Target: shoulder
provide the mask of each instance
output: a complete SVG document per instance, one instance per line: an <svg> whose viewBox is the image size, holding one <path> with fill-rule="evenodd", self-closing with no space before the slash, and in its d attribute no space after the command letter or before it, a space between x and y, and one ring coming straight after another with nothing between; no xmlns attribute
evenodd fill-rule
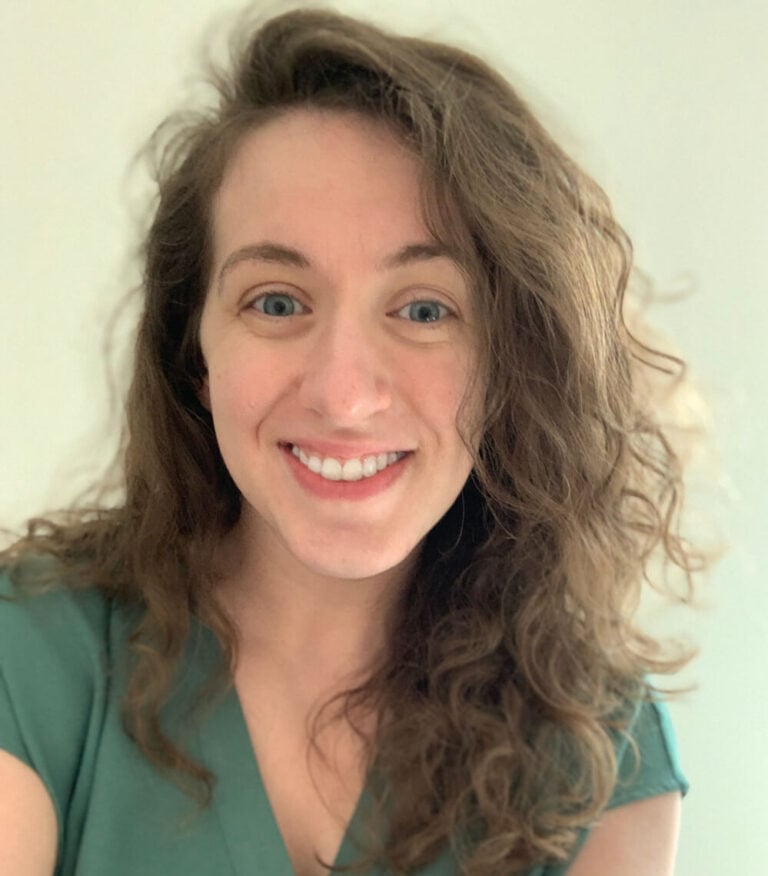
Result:
<svg viewBox="0 0 768 876"><path fill-rule="evenodd" d="M43 589L19 587L4 570L0 570L0 669L6 678L19 683L32 682L52 695L56 684L76 685L103 668L105 655L108 645L112 608L109 601L96 589L74 590L64 586L47 586Z"/></svg>
<svg viewBox="0 0 768 876"><path fill-rule="evenodd" d="M608 805L609 809L677 790L684 797L690 787L682 770L676 736L668 708L662 700L654 696L636 704L633 717L627 729L617 737L618 778L613 795Z"/></svg>
<svg viewBox="0 0 768 876"><path fill-rule="evenodd" d="M32 768L40 777L52 798L60 823L65 817L86 749L99 733L108 698L110 655L114 634L114 606L97 590L73 590L64 586L50 587L41 592L16 586L4 571L0 571L0 748Z"/></svg>
<svg viewBox="0 0 768 876"><path fill-rule="evenodd" d="M591 829L582 833L567 869L568 876L590 876L596 872L608 876L659 876L673 873L680 819L681 798L687 793L689 786L681 768L676 739L668 708L660 699L651 697L636 704L630 721L625 730L615 733L618 776L611 799L599 820ZM551 869L547 873L564 873L564 869Z"/></svg>

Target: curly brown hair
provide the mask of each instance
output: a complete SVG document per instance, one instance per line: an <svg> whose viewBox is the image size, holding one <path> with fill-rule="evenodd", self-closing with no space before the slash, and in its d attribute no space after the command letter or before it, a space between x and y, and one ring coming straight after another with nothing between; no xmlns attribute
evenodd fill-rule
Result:
<svg viewBox="0 0 768 876"><path fill-rule="evenodd" d="M219 100L213 109L177 117L160 127L151 144L159 196L144 247L144 306L139 325L123 455L124 499L118 506L74 510L65 518L32 519L26 535L0 557L17 574L32 551L56 557L56 574L74 587L94 587L143 609L130 645L138 658L123 704L127 730L149 760L208 802L215 778L163 732L160 717L194 616L206 622L221 641L223 661L211 683L227 684L238 656L236 627L215 600L215 548L239 519L241 497L221 458L210 417L197 396L206 371L197 334L211 266L210 205L232 154L247 132L293 107L351 110L384 121L422 160L424 209L431 233L460 252L478 298L487 389L480 441L473 471L458 500L429 534L391 634L386 658L361 685L338 695L347 718L366 705L385 717L368 743L369 761L385 780L376 789L375 819L388 809L389 836L368 850L396 874L423 867L460 834L473 840L462 869L469 876L518 871L538 861L566 859L581 828L593 822L609 800L617 774L613 733L624 726L632 704L650 692L647 674L673 672L686 662L637 629L632 617L653 559L659 554L681 569L688 584L700 558L678 533L682 467L642 390L648 369L680 373L681 360L643 345L626 326L623 301L632 270L631 246L601 189L558 147L506 80L474 55L441 43L400 36L338 13L308 9L288 12L241 32L231 67L214 75Z"/></svg>

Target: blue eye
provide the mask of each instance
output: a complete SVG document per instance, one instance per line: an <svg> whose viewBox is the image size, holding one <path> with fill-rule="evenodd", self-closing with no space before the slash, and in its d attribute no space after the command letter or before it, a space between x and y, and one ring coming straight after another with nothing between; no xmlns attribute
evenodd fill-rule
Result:
<svg viewBox="0 0 768 876"><path fill-rule="evenodd" d="M258 312L274 317L289 317L305 311L304 306L294 297L286 293L265 293L254 300L252 304Z"/></svg>
<svg viewBox="0 0 768 876"><path fill-rule="evenodd" d="M449 313L448 307L436 301L424 300L416 300L397 311L398 315L418 323L429 323L436 322L446 317Z"/></svg>

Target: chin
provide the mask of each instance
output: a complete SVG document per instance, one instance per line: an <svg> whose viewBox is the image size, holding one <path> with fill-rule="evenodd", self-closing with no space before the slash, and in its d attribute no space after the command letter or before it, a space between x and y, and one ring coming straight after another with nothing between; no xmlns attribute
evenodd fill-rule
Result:
<svg viewBox="0 0 768 876"><path fill-rule="evenodd" d="M410 544L399 550L388 549L384 554L380 550L346 549L342 546L336 545L333 551L315 551L297 555L297 559L308 569L324 577L345 580L362 580L388 574L406 573L419 546Z"/></svg>
<svg viewBox="0 0 768 876"><path fill-rule="evenodd" d="M343 580L363 580L373 578L390 572L394 573L403 564L405 557L395 561L376 558L359 558L355 557L343 558L336 557L328 561L318 560L314 563L310 562L305 564L313 571L325 577Z"/></svg>

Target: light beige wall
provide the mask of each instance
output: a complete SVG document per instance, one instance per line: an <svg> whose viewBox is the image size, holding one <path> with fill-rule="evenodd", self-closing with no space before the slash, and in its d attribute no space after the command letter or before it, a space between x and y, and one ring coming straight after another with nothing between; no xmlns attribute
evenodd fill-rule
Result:
<svg viewBox="0 0 768 876"><path fill-rule="evenodd" d="M656 313L689 360L714 410L714 427L721 459L716 482L702 468L694 498L703 530L719 532L733 544L706 589L707 609L678 621L701 644L702 656L688 674L701 688L672 709L692 790L686 801L678 871L681 876L757 873L768 858L762 791L768 784L768 716L765 691L768 602L765 569L766 357L768 341L768 184L765 34L768 30L768 4L747 0L464 0L375 4L350 1L337 6L353 12L377 11L381 22L466 43L502 65L578 158L605 184L635 242L640 264L662 285L674 286L685 276L695 281L692 295ZM115 420L107 412L102 353L103 324L120 293L136 279L127 256L142 188L141 174L126 175L129 159L153 124L188 94L204 29L234 5L207 0L4 0L0 14L0 407L0 523L7 524L67 500L105 455Z"/></svg>

